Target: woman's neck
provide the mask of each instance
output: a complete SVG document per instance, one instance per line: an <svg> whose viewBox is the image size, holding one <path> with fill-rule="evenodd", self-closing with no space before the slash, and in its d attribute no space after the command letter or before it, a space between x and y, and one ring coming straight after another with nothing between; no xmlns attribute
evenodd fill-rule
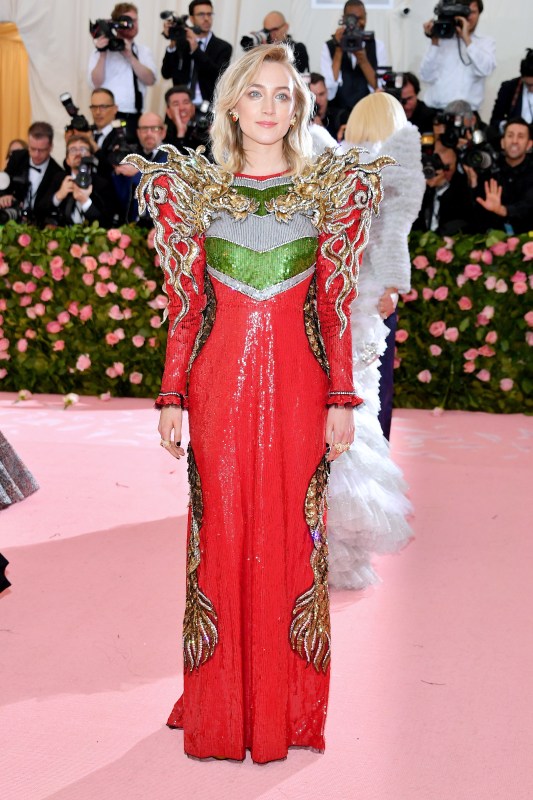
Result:
<svg viewBox="0 0 533 800"><path fill-rule="evenodd" d="M256 176L262 176L279 174L288 170L288 164L283 152L282 144L278 147L273 145L269 145L264 147L247 148L245 151L245 163L242 172L247 175Z"/></svg>

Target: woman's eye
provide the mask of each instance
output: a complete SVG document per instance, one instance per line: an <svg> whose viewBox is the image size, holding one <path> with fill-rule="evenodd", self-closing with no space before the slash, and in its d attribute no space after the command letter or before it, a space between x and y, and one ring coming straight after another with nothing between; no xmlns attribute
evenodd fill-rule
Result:
<svg viewBox="0 0 533 800"><path fill-rule="evenodd" d="M249 92L249 96L255 98L255 97L259 97L261 96L259 91L257 90L252 90Z"/></svg>
<svg viewBox="0 0 533 800"><path fill-rule="evenodd" d="M277 99L284 101L290 99L288 95L285 93L281 93L277 95Z"/></svg>

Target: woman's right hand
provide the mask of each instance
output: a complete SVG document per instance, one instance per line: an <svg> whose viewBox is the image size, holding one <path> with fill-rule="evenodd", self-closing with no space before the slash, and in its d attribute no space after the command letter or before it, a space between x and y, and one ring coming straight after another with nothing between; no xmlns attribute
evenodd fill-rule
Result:
<svg viewBox="0 0 533 800"><path fill-rule="evenodd" d="M158 430L161 438L161 445L174 457L178 459L185 454L185 449L181 447L182 409L178 406L171 405L161 407Z"/></svg>

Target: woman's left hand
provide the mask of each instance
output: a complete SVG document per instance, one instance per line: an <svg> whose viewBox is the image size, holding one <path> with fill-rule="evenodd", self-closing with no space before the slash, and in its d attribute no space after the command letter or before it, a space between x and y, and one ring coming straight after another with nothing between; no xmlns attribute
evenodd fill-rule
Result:
<svg viewBox="0 0 533 800"><path fill-rule="evenodd" d="M354 430L353 408L349 406L330 406L328 410L326 425L326 441L330 448L327 458L328 461L333 461L345 452L353 442L355 429Z"/></svg>
<svg viewBox="0 0 533 800"><path fill-rule="evenodd" d="M395 310L399 299L398 290L394 287L387 287L378 302L378 311L382 319L387 319Z"/></svg>

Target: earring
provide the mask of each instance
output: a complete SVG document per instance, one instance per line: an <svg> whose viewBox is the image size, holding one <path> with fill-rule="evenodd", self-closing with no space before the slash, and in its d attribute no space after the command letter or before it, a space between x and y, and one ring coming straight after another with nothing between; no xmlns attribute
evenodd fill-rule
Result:
<svg viewBox="0 0 533 800"><path fill-rule="evenodd" d="M237 123L239 119L239 115L237 111L233 109L228 112L228 113L233 123Z"/></svg>
<svg viewBox="0 0 533 800"><path fill-rule="evenodd" d="M291 129L296 125L297 120L295 116L291 119L289 126L290 130Z"/></svg>

